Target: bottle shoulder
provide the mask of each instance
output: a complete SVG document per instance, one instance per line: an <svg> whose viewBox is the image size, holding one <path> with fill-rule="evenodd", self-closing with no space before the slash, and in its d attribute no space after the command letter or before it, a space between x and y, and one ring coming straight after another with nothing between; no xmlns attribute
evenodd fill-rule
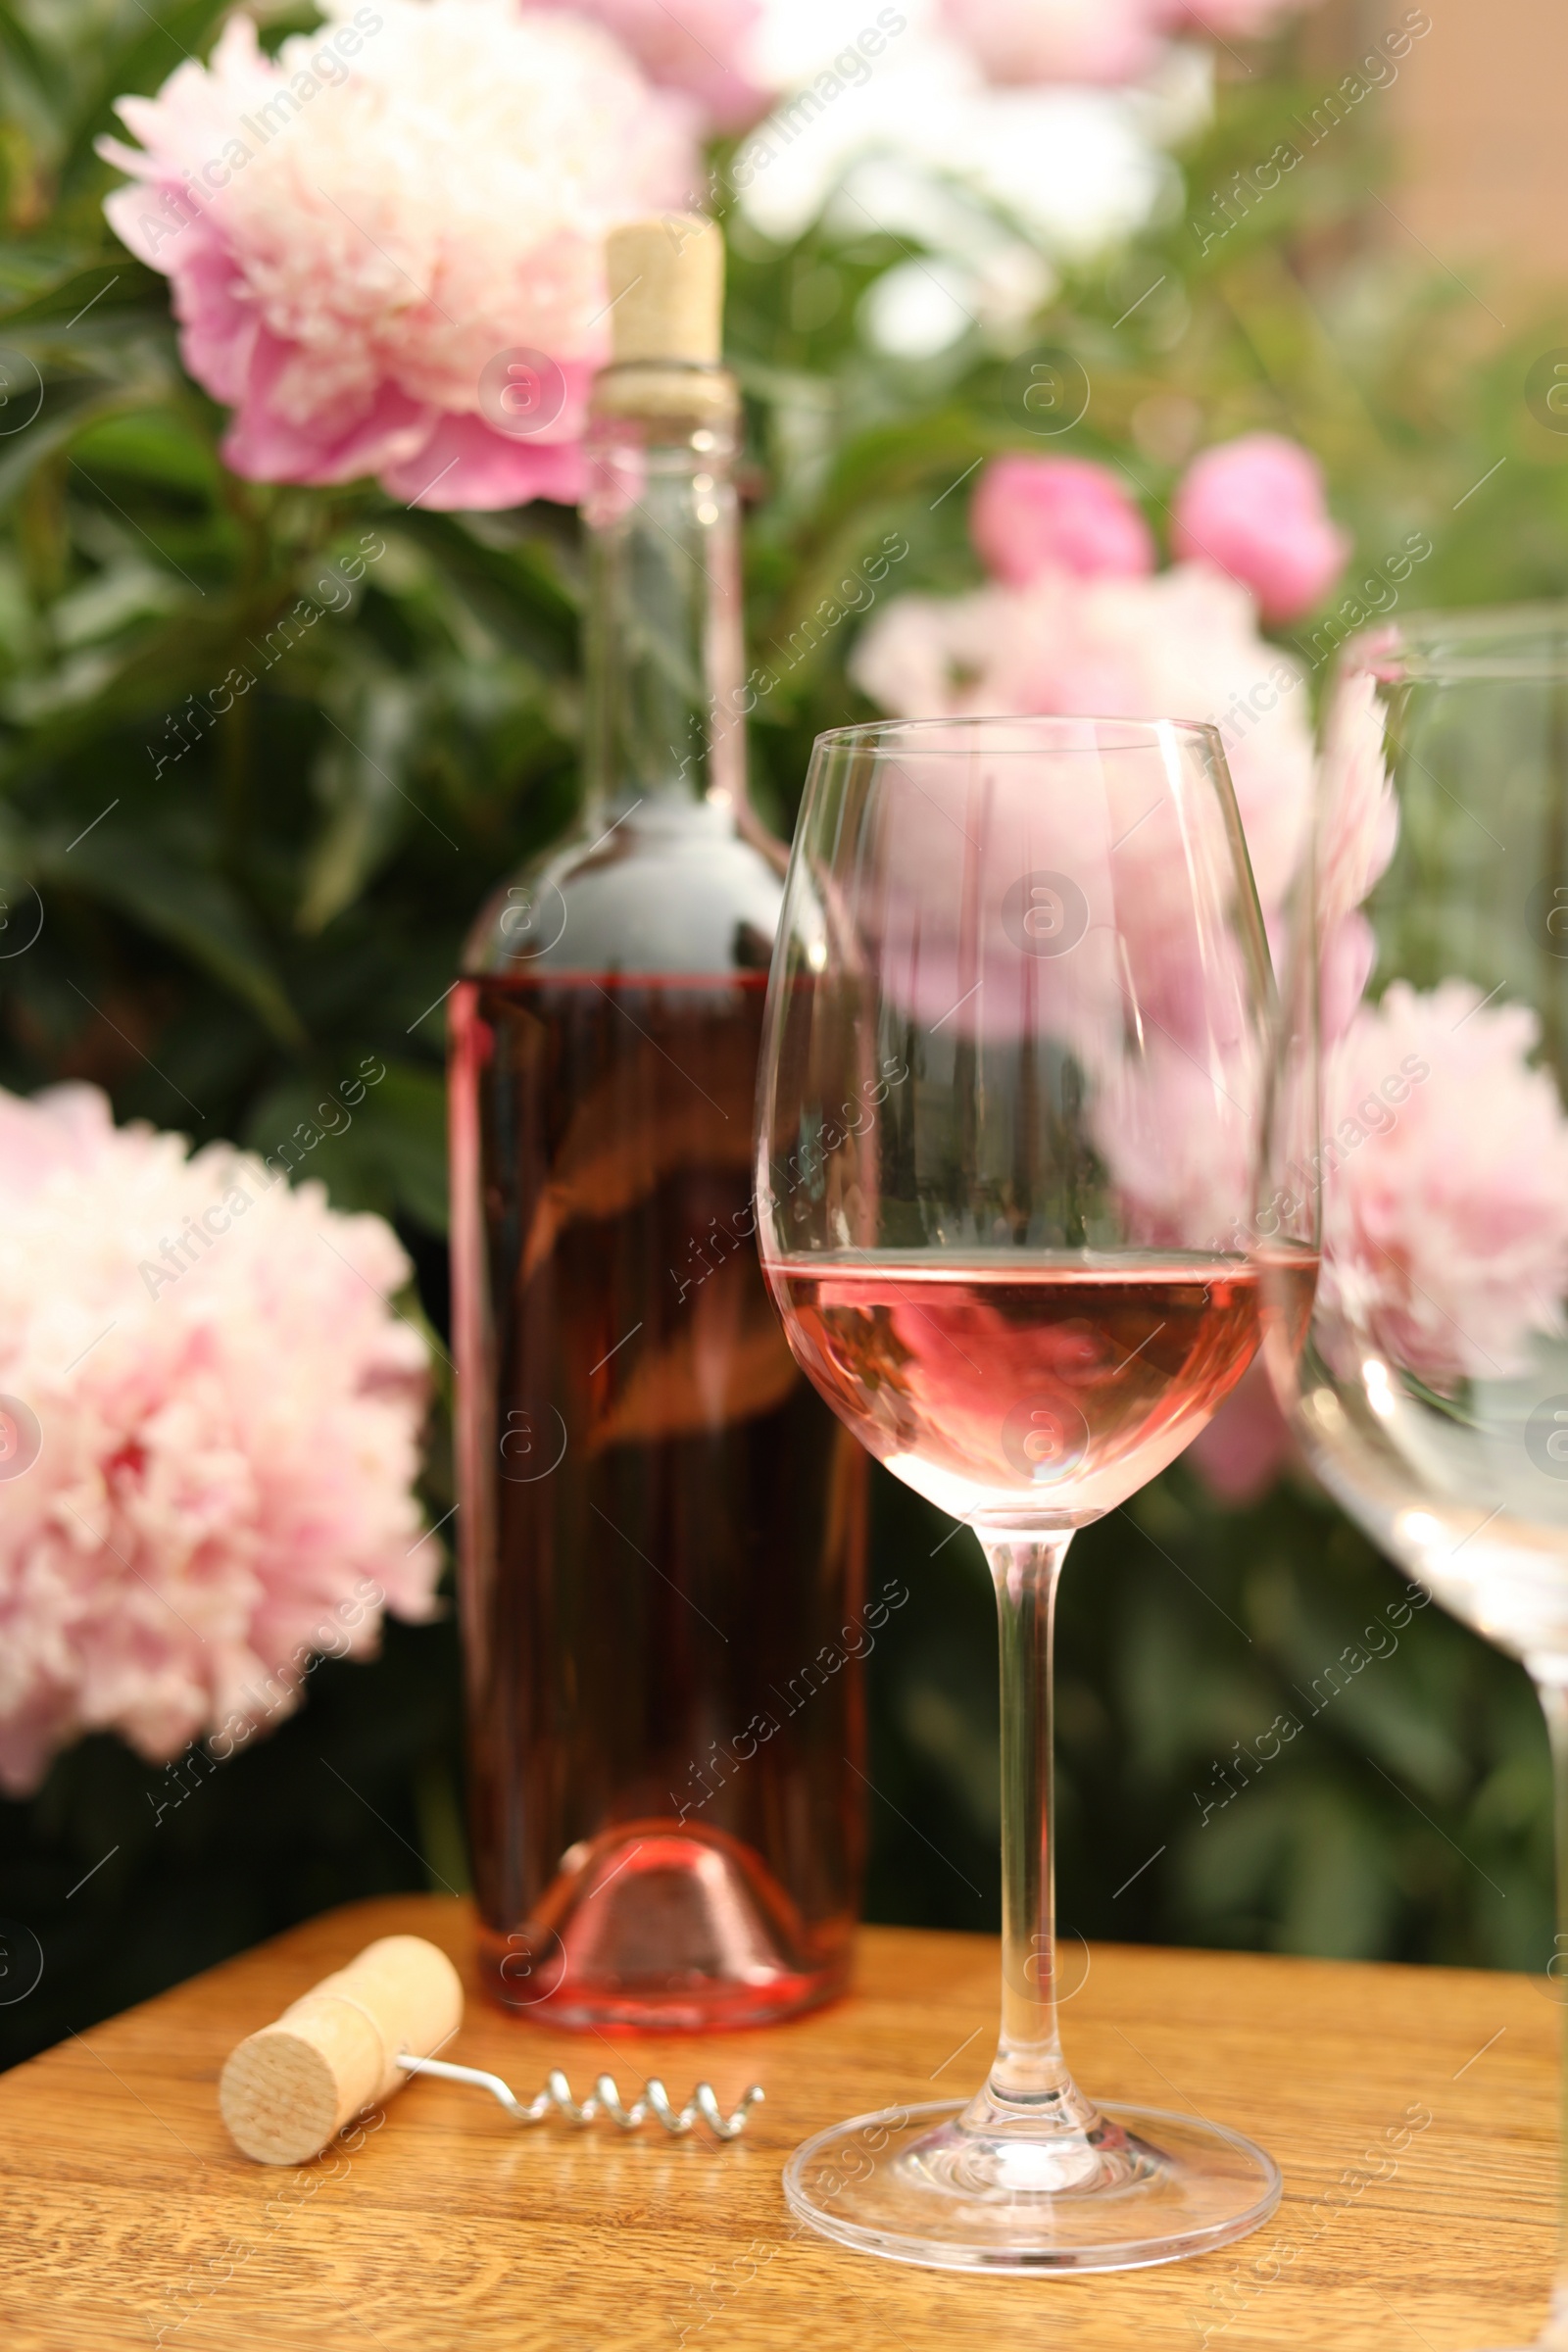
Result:
<svg viewBox="0 0 1568 2352"><path fill-rule="evenodd" d="M692 802L675 808L634 808L593 837L585 823L564 842L524 864L490 895L467 937L462 966L465 976L563 972L712 975L766 971L782 906L786 852L750 815Z"/></svg>

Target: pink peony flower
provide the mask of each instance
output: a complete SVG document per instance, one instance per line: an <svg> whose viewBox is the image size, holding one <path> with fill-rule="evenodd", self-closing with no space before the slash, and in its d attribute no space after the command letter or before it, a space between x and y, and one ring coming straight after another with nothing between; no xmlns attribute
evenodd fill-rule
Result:
<svg viewBox="0 0 1568 2352"><path fill-rule="evenodd" d="M617 221L682 202L697 177L688 103L648 86L607 31L578 18L517 10L510 0L371 0L347 17L348 0L334 0L325 25L285 41L274 64L262 54L249 18L230 18L207 66L182 64L156 98L124 98L118 109L141 148L105 139L100 151L133 176L105 201L109 220L134 255L170 277L186 368L234 414L223 447L227 464L248 478L332 484L373 473L393 496L434 508L505 507L538 495L574 501L584 487L580 445L588 377L609 352L601 242ZM542 357L524 396L505 379L508 354Z"/></svg>
<svg viewBox="0 0 1568 2352"><path fill-rule="evenodd" d="M0 1786L19 1795L35 1788L52 1753L88 1730L116 1730L149 1760L168 1759L201 1732L226 1732L231 1747L259 1723L293 1707L311 1655L373 1652L383 1603L414 1619L430 1616L439 1547L416 1543L421 1514L413 1491L425 1397L425 1346L387 1303L411 1272L401 1248L380 1218L333 1213L318 1183L292 1190L255 1157L218 1143L187 1158L184 1139L137 1126L117 1129L98 1090L72 1085L27 1102L0 1092Z"/></svg>
<svg viewBox="0 0 1568 2352"><path fill-rule="evenodd" d="M1017 455L994 459L983 471L970 508L969 528L977 553L993 576L1008 586L1022 587L1053 566L1083 576L1140 576L1154 570L1154 541L1140 509L1109 468L1079 458Z"/></svg>
<svg viewBox="0 0 1568 2352"><path fill-rule="evenodd" d="M1561 1334L1561 1299L1568 1287L1568 1126L1552 1076L1528 1064L1541 1037L1536 1014L1521 1005L1488 1004L1475 985L1452 977L1426 994L1394 981L1376 1007L1363 1007L1329 1059L1324 1087L1329 1113L1324 1142L1324 1252L1319 1303L1399 1366L1440 1388L1465 1376L1496 1379L1524 1369L1532 1333Z"/></svg>
<svg viewBox="0 0 1568 2352"><path fill-rule="evenodd" d="M1137 79L1154 68L1163 48L1163 0L940 0L940 19L947 30L973 53L990 81L1005 85L1050 82L1118 84Z"/></svg>
<svg viewBox="0 0 1568 2352"><path fill-rule="evenodd" d="M1220 1047L1211 1036L1198 1038L1196 1054L1166 1030L1154 1029L1142 1003L1146 1040L1143 1050L1087 1061L1096 1096L1089 1113L1097 1144L1115 1184L1121 1226L1128 1238L1149 1249L1239 1253L1246 1250L1255 1198L1254 1152L1263 1071L1256 1051Z"/></svg>
<svg viewBox="0 0 1568 2352"><path fill-rule="evenodd" d="M1211 563L1255 591L1265 621L1287 622L1315 607L1336 579L1350 555L1353 540L1326 512L1321 467L1301 446L1272 433L1258 431L1201 453L1193 463L1175 494L1172 544L1176 556Z"/></svg>
<svg viewBox="0 0 1568 2352"><path fill-rule="evenodd" d="M752 41L763 16L760 0L679 0L678 8L665 5L665 0L560 0L572 13L594 19L612 33L654 84L687 92L698 101L710 125L731 131L749 126L766 109L770 95L752 79L746 66Z"/></svg>
<svg viewBox="0 0 1568 2352"><path fill-rule="evenodd" d="M851 675L871 701L896 716L1049 712L1212 720L1222 729L1264 915L1277 920L1297 867L1309 818L1313 765L1308 716L1298 664L1257 635L1254 606L1244 590L1207 567L1187 564L1149 578L1083 578L1053 568L1023 588L990 587L951 601L915 595L896 600L868 622L852 657Z"/></svg>

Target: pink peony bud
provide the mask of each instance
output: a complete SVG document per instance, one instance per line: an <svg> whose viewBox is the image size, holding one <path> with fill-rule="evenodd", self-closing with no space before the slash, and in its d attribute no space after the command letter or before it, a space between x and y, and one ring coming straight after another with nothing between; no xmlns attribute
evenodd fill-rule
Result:
<svg viewBox="0 0 1568 2352"><path fill-rule="evenodd" d="M1156 553L1145 516L1114 474L1095 462L1074 458L1016 455L994 460L983 471L970 510L970 533L979 557L994 576L1010 587L1023 587L1050 569L1063 570L1082 576L1137 577L1152 572Z"/></svg>
<svg viewBox="0 0 1568 2352"><path fill-rule="evenodd" d="M1177 557L1208 562L1254 591L1265 621L1287 622L1313 609L1335 581L1351 552L1352 539L1327 513L1321 467L1306 450L1280 435L1258 431L1206 451L1194 461L1176 493L1172 546Z"/></svg>

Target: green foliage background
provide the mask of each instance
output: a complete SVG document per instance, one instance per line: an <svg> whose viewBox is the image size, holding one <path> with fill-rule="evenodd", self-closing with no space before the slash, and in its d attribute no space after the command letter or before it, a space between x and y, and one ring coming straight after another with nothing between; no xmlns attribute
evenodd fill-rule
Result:
<svg viewBox="0 0 1568 2352"><path fill-rule="evenodd" d="M374 1206L397 1220L437 1330L445 1326L442 1012L466 922L496 878L565 820L576 789L582 564L574 516L551 506L472 518L407 510L368 487L315 493L240 482L218 458L223 416L180 370L164 283L120 249L99 210L114 175L92 154L119 93L151 90L217 31L219 0L0 0L0 1082L24 1092L72 1076L107 1086L120 1115L274 1149L367 1052L389 1065L350 1130L307 1162L341 1206ZM1326 83L1280 53L1229 80L1157 222L1112 259L1066 274L1043 312L1004 343L976 331L928 362L881 356L860 329L864 289L923 249L836 210L783 250L731 214L730 343L748 394L750 614L756 660L777 675L753 723L758 796L787 828L814 732L861 713L844 671L856 621L801 632L889 530L910 543L885 593L970 583L963 476L994 451L1044 448L1102 457L1137 482L1156 530L1187 451L1259 424L1293 432L1320 455L1359 550L1339 607L1352 622L1387 590L1356 591L1414 529L1435 548L1404 594L1427 605L1568 594L1568 472L1522 396L1528 366L1568 336L1550 317L1505 333L1479 290L1363 234L1376 209L1376 94L1313 146L1276 191L1216 207L1315 107ZM1398 1580L1323 1499L1290 1479L1254 1509L1225 1512L1181 1465L1075 1545L1061 1621L1062 1923L1090 1935L1534 1967L1550 1949L1545 1745L1523 1675L1431 1608L1205 1826L1221 1760L1257 1739L1399 1594ZM187 1794L106 1738L63 1757L35 1800L0 1806L0 1913L42 1938L43 1983L0 2013L0 2057L17 2057L308 1913L367 1890L464 1884L454 1626L390 1629L379 1663L321 1668L306 1711ZM913 1593L873 1655L873 1917L975 1928L997 1919L995 1647L989 1591L974 1544L881 1479L877 1569L905 1573ZM1088 373L1089 406L1073 430L1042 439L1033 369L1063 351ZM187 714L238 666L258 678L208 730ZM445 1438L435 1430L428 1482L433 1518L449 1507ZM275 659L279 618L304 598L318 616ZM349 596L341 564L378 546ZM311 20L273 15L269 42Z"/></svg>

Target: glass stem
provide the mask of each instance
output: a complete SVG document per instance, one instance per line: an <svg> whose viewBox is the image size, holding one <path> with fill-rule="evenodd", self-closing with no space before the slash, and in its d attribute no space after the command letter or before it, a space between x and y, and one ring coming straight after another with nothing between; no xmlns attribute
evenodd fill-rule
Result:
<svg viewBox="0 0 1568 2352"><path fill-rule="evenodd" d="M1071 1539L1071 1530L1044 1537L1020 1536L985 1541L998 1602L1001 1686L1003 1924L1001 2038L986 2087L972 2104L965 2121L993 2131L1000 2123L1026 2126L1033 2136L1053 2130L1079 2131L1097 2112L1073 2082L1061 2051L1057 2029L1053 1728L1053 1639L1057 1583Z"/></svg>
<svg viewBox="0 0 1568 2352"><path fill-rule="evenodd" d="M1549 1971L1559 2002L1568 1998L1568 1683L1543 1677L1536 1684L1546 1722L1552 1758L1557 1929ZM1547 2321L1538 2340L1540 2352L1568 2352L1568 2052L1558 2051L1559 2137L1557 2187L1557 2242L1553 2289Z"/></svg>

